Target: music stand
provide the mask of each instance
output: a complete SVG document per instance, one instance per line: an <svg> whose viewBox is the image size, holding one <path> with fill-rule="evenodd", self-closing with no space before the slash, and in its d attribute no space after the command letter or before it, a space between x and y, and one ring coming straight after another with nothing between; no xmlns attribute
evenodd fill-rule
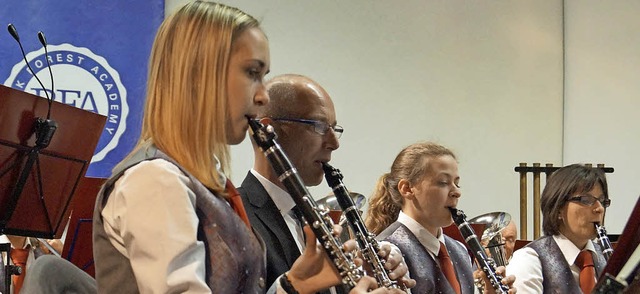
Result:
<svg viewBox="0 0 640 294"><path fill-rule="evenodd" d="M628 221L618 241L614 251L603 271L594 290L595 293L622 293L627 287L637 289L637 280L634 284L634 279L640 274L639 270L640 250L639 246L640 242L640 197L639 197ZM628 272L623 273L622 269Z"/></svg>
<svg viewBox="0 0 640 294"><path fill-rule="evenodd" d="M0 233L49 239L60 238L64 230L64 224L70 213L69 205L79 181L86 171L107 119L104 116L54 101L51 106L51 119L56 121L57 129L46 148L39 150L35 157L30 156L36 142L34 127L37 118L45 117L50 103L44 98L5 86L0 85Z"/></svg>
<svg viewBox="0 0 640 294"><path fill-rule="evenodd" d="M95 271L92 246L92 227L94 204L98 193L102 185L107 179L101 178L95 178L83 177L79 184L71 205L73 208L62 253L62 257L66 259L91 276L95 278Z"/></svg>

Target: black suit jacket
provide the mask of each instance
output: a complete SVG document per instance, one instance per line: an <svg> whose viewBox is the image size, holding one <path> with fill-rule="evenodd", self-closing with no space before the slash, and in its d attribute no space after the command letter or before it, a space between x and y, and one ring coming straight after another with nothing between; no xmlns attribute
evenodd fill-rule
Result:
<svg viewBox="0 0 640 294"><path fill-rule="evenodd" d="M252 226L262 238L266 246L267 262L267 287L273 284L278 277L290 269L295 261L300 256L300 252L280 212L268 193L255 176L249 171L238 190L241 196L245 210ZM344 286L336 286L335 289L338 294L348 293L348 289ZM325 294L330 294L329 289L318 293Z"/></svg>
<svg viewBox="0 0 640 294"><path fill-rule="evenodd" d="M249 172L238 189L242 199L249 219L252 226L264 240L267 250L267 285L272 285L280 275L289 270L295 261L300 255L299 250L280 212L271 198L263 186L253 174Z"/></svg>

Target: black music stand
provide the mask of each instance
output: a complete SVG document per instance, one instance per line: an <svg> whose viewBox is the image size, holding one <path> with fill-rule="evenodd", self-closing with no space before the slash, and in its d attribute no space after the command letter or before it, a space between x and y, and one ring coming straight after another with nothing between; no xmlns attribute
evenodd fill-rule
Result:
<svg viewBox="0 0 640 294"><path fill-rule="evenodd" d="M640 197L639 197L628 221L622 233L619 238L612 255L609 259L605 268L602 273L594 290L594 293L637 293L640 288L640 284L639 280L640 272ZM625 272L621 272L624 268Z"/></svg>
<svg viewBox="0 0 640 294"><path fill-rule="evenodd" d="M0 234L5 234L52 239L61 237L70 211L69 206L79 181L86 171L105 124L107 117L57 102L50 103L44 98L5 86L0 84ZM15 267L9 265L7 260L7 265L2 265L6 272L4 289L9 292L11 275L20 274ZM5 251L8 259L11 248L9 243L0 245L0 250ZM50 109L52 115L51 120L44 119Z"/></svg>
<svg viewBox="0 0 640 294"><path fill-rule="evenodd" d="M36 143L34 128L37 119L45 117L50 103L46 99L15 89L0 85L0 233L49 239L60 238L70 212L70 203L79 181L86 171L107 119L101 115L56 102L51 104L51 119L57 123L57 130L46 147L33 154L33 147Z"/></svg>

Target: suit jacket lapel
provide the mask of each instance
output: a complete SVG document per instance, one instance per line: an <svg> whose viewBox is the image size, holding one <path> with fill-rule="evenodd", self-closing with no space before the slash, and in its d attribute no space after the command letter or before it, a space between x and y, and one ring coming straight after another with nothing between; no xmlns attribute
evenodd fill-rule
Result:
<svg viewBox="0 0 640 294"><path fill-rule="evenodd" d="M249 194L248 201L251 207L251 211L255 216L263 225L268 230L276 236L284 253L290 267L300 254L299 250L279 210L263 186L250 171L242 184L242 189L249 193L242 193L244 198L244 194ZM273 250L276 248L269 248L266 250Z"/></svg>

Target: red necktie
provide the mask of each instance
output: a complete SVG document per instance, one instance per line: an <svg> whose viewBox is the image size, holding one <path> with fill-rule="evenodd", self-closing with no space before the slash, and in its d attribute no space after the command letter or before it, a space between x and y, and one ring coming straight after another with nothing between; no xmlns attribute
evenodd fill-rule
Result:
<svg viewBox="0 0 640 294"><path fill-rule="evenodd" d="M580 268L579 281L580 287L583 293L591 293L595 285L595 270L593 260L590 251L586 250L581 252L576 259L575 264Z"/></svg>
<svg viewBox="0 0 640 294"><path fill-rule="evenodd" d="M15 275L12 277L13 289L13 294L17 294L19 293L26 275L26 264L29 253L29 249L11 249L11 260L15 266L19 266L22 270L21 275Z"/></svg>
<svg viewBox="0 0 640 294"><path fill-rule="evenodd" d="M460 294L461 292L460 286L456 276L452 261L449 255L443 242L440 242L440 248L438 254L438 258L440 265L441 269L449 283L452 287L456 293Z"/></svg>
<svg viewBox="0 0 640 294"><path fill-rule="evenodd" d="M236 213L245 223L247 227L251 228L246 212L243 205L241 197L239 193L229 179L226 182L225 188L229 196L227 200Z"/></svg>

